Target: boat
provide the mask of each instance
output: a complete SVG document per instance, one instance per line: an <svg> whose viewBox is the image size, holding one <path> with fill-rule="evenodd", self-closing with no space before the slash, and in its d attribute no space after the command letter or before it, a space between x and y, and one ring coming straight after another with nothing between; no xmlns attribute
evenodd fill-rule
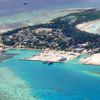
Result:
<svg viewBox="0 0 100 100"><path fill-rule="evenodd" d="M52 65L54 63L52 62L48 62L48 65Z"/></svg>
<svg viewBox="0 0 100 100"><path fill-rule="evenodd" d="M29 3L25 2L22 4L26 5Z"/></svg>

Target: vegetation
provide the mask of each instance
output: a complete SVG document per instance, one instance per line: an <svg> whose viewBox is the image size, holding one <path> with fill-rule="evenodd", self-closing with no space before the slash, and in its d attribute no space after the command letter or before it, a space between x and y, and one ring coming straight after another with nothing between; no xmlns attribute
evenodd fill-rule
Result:
<svg viewBox="0 0 100 100"><path fill-rule="evenodd" d="M67 15L66 16L57 18L51 21L51 23L35 25L36 26L30 26L25 28L19 29L9 32L6 33L2 35L2 39L4 43L4 44L9 45L18 45L20 44L26 46L24 47L38 48L39 49L43 48L43 49L48 47L53 48L60 49L64 49L74 47L72 46L76 47L79 45L77 44L82 44L88 42L88 46L84 48L88 49L99 48L100 46L100 35L93 34L91 33L83 32L77 29L76 28L75 26L80 23L90 21L95 20L100 18L100 11L98 10L89 11L87 9L86 11L79 13L74 13ZM49 28L53 30L52 32L48 32L44 31L37 33L34 31L32 31L39 28ZM19 32L22 31L21 33Z"/></svg>

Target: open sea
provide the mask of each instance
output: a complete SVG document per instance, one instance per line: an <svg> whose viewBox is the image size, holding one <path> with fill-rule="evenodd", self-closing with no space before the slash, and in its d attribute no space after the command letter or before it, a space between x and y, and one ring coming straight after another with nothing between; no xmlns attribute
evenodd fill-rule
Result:
<svg viewBox="0 0 100 100"><path fill-rule="evenodd" d="M37 50L31 51L33 50L16 50L12 49L14 50L9 50L5 53L15 54L19 54L14 57L9 59L8 61L0 63L0 93L6 92L9 91L7 95L7 97L12 98L10 99L0 99L2 100L100 100L100 66L86 65L80 64L79 62L79 58L77 58L71 61L64 63L54 63L51 65L45 64L41 62L31 61L25 61L20 59L30 57L33 55L40 53L41 52ZM81 58L86 56L88 55L81 55L80 59Z"/></svg>
<svg viewBox="0 0 100 100"><path fill-rule="evenodd" d="M5 16L13 14L17 14L22 12L31 11L39 10L44 9L51 9L55 10L53 9L69 8L73 8L88 7L100 7L100 0L38 0L40 1L36 0L0 0L0 16ZM25 6L24 3L27 3Z"/></svg>

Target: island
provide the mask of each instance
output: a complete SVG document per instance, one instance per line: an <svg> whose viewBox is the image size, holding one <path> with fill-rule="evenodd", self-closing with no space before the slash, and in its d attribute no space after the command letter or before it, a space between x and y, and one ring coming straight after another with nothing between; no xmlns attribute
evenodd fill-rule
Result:
<svg viewBox="0 0 100 100"><path fill-rule="evenodd" d="M77 12L64 15L64 16L59 17L52 20L48 23L39 24L31 26L20 28L10 31L3 33L1 36L2 41L4 45L9 47L10 48L24 48L39 49L43 50L42 54L41 54L38 56L29 59L31 60L51 61L57 62L61 60L62 58L69 59L65 57L67 56L66 55L61 57L61 55L55 52L63 51L68 52L72 55L71 53L73 52L73 55L76 57L80 56L75 56L76 53L80 53L79 54L85 51L90 54L99 53L100 53L100 34L95 34L91 32L85 31L87 30L82 30L79 28L77 28L77 24L78 26L82 23L86 23L88 22L90 23L96 20L96 21L100 20L100 10L98 9L93 8L91 9L84 9L84 11ZM52 55L55 51L54 59L50 60L51 56L50 57L49 52L51 49ZM44 55L45 55L45 50L46 52L47 48L49 48L49 50L46 54L47 56L46 60L45 59ZM56 58L55 54L58 54L57 59ZM71 60L73 58L72 56ZM83 27L82 29L84 29ZM48 57L49 55L49 59Z"/></svg>

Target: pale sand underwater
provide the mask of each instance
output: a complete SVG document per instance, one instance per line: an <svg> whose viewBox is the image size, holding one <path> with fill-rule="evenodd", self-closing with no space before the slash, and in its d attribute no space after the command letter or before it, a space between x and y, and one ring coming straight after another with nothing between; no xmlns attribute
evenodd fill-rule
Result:
<svg viewBox="0 0 100 100"><path fill-rule="evenodd" d="M17 76L12 72L13 71L8 68L4 67L2 68L0 68L0 100L38 100L36 98L32 96L31 89L32 88L28 87L27 83L23 80Z"/></svg>
<svg viewBox="0 0 100 100"><path fill-rule="evenodd" d="M99 65L100 65L100 53L95 53L97 54L93 54L92 56L85 58L81 59L80 62L84 64Z"/></svg>

